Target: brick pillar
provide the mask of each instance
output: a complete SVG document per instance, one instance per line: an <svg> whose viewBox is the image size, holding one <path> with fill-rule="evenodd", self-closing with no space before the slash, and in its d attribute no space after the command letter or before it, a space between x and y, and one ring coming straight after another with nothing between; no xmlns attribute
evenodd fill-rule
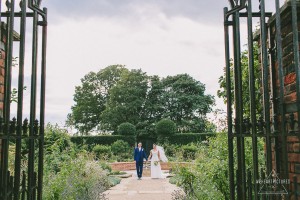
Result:
<svg viewBox="0 0 300 200"><path fill-rule="evenodd" d="M281 24L282 40L283 62L284 88L284 104L286 107L286 113L285 119L289 119L288 118L290 114L294 114L296 120L297 114L297 106L296 102L297 98L296 91L296 75L295 70L299 70L295 66L293 62L294 58L293 45L292 21L291 8L290 1L287 1L281 9ZM288 167L290 182L291 182L289 190L293 193L294 189L293 177L295 174L298 178L298 185L300 182L300 141L298 136L289 136L287 139ZM279 91L279 76L277 58L276 60L277 55L273 55L273 69L275 69L273 74L274 78L273 78L275 89L275 94L274 99L279 99L280 94ZM271 36L270 40L274 47L276 43L275 37L276 39L275 15L270 19L269 24L271 32ZM281 122L282 118L279 113L280 113L280 108L279 101L275 101L274 109L278 111L275 112ZM300 4L297 4L298 20L298 30L300 27ZM278 128L280 133L283 128L287 128L291 130L289 127L280 127L280 123L278 123L279 127ZM297 186L300 188L300 185Z"/></svg>

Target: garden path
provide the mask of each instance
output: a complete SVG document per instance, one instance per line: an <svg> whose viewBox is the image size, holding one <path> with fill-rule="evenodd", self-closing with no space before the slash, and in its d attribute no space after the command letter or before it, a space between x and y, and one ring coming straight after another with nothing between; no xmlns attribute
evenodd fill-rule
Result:
<svg viewBox="0 0 300 200"><path fill-rule="evenodd" d="M172 193L176 190L180 189L176 186L169 183L169 178L163 179L152 179L149 177L143 177L142 180L137 180L136 174L132 171L129 171L134 175L131 177L122 179L121 183L111 188L105 192L106 196L110 200L154 200L152 199L159 200L172 200Z"/></svg>

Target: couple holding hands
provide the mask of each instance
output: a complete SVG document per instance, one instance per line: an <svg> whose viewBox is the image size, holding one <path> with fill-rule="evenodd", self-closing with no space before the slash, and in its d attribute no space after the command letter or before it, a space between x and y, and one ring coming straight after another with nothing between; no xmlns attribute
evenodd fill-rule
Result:
<svg viewBox="0 0 300 200"><path fill-rule="evenodd" d="M142 147L142 143L140 141L138 144L138 147L135 148L134 153L134 159L136 163L136 168L137 172L138 180L141 180L143 169L143 163L145 158L147 160L145 161L151 160L151 178L165 178L162 172L161 168L160 161L167 162L168 160L165 154L163 147L161 147L155 144L153 144L153 149L151 150L148 159L145 151Z"/></svg>

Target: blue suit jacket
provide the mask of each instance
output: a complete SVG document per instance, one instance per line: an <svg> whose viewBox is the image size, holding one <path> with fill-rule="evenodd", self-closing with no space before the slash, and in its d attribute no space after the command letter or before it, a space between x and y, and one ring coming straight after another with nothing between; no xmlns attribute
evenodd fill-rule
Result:
<svg viewBox="0 0 300 200"><path fill-rule="evenodd" d="M134 160L137 161L143 161L144 157L147 161L147 158L145 150L144 150L142 147L140 152L138 147L136 147L134 151Z"/></svg>

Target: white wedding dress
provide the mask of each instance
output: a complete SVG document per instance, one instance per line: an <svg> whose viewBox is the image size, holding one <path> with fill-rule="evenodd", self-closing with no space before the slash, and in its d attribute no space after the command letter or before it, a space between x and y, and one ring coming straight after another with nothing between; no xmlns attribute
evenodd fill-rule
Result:
<svg viewBox="0 0 300 200"><path fill-rule="evenodd" d="M154 151L155 150L151 150L152 157L151 160L151 178L165 178L162 172L161 167L158 156L158 150ZM154 164L156 160L157 162L158 160L157 165Z"/></svg>

